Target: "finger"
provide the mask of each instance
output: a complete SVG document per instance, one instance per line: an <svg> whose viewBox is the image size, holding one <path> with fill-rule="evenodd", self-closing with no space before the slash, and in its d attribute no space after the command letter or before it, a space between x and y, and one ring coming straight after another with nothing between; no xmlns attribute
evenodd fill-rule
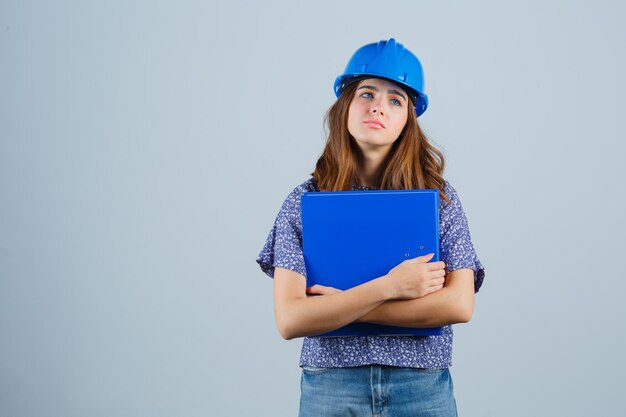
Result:
<svg viewBox="0 0 626 417"><path fill-rule="evenodd" d="M445 270L435 270L433 271L424 271L423 274L424 279L428 281L442 279L440 278L445 278Z"/></svg>
<svg viewBox="0 0 626 417"><path fill-rule="evenodd" d="M317 293L319 293L326 290L328 287L318 284L316 284L312 286L307 288L307 291Z"/></svg>
<svg viewBox="0 0 626 417"><path fill-rule="evenodd" d="M436 261L438 262L431 262L427 265L429 270L431 271L445 269L445 263L441 261Z"/></svg>
<svg viewBox="0 0 626 417"><path fill-rule="evenodd" d="M326 295L332 294L342 291L335 288L317 284L313 286L308 288L307 289L307 293L311 294L315 294Z"/></svg>
<svg viewBox="0 0 626 417"><path fill-rule="evenodd" d="M434 275L432 276L439 277L445 277L446 273L445 269L439 269L437 270L429 272Z"/></svg>
<svg viewBox="0 0 626 417"><path fill-rule="evenodd" d="M319 289L320 293L326 295L333 294L338 292L341 291L333 287L325 286L321 286L320 284Z"/></svg>
<svg viewBox="0 0 626 417"><path fill-rule="evenodd" d="M413 261L422 262L427 262L431 260L435 255L434 251L433 253L427 253L426 255L418 256L412 259Z"/></svg>
<svg viewBox="0 0 626 417"><path fill-rule="evenodd" d="M433 270L427 270L423 272L425 277L429 279L431 279L443 277L446 275L445 270L446 269L437 269Z"/></svg>
<svg viewBox="0 0 626 417"><path fill-rule="evenodd" d="M431 286L427 288L428 293L436 292L444 287L443 284L438 284L440 285Z"/></svg>
<svg viewBox="0 0 626 417"><path fill-rule="evenodd" d="M443 287L445 280L444 278L436 278L438 279L434 279L429 283L430 285L430 287Z"/></svg>
<svg viewBox="0 0 626 417"><path fill-rule="evenodd" d="M321 291L321 286L316 284L316 285L311 286L306 288L306 293L315 294L319 293L320 289Z"/></svg>
<svg viewBox="0 0 626 417"><path fill-rule="evenodd" d="M408 260L411 261L421 263L428 262L434 255L434 253L430 253L430 254L419 256Z"/></svg>

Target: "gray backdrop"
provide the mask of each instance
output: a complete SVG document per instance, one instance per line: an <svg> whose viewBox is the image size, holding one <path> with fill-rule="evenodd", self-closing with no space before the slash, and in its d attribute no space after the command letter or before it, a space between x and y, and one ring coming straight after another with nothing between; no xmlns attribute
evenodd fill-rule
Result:
<svg viewBox="0 0 626 417"><path fill-rule="evenodd" d="M456 326L453 377L461 416L619 415L623 401L625 329L623 253L625 186L623 118L626 64L624 48L626 7L622 1L412 2L156 2L152 1L60 2L0 1L0 416L296 416L299 397L301 339L283 341L274 324L271 281L254 263L285 196L308 177L323 147L322 116L334 99L332 84L354 50L363 44L394 36L417 54L423 62L430 105L420 122L447 158L446 176L462 199L478 255L487 269L471 323Z"/></svg>

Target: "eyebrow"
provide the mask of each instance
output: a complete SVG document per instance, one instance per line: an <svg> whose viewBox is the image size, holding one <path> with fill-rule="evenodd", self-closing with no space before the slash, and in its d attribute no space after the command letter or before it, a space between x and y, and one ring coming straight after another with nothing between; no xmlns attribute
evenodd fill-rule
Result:
<svg viewBox="0 0 626 417"><path fill-rule="evenodd" d="M388 92L389 93L397 95L401 97L406 101L407 100L404 94L402 94L399 90L393 89L389 89ZM379 90L378 88L373 86L367 85L363 85L356 90L365 89L363 88L370 89L371 89L378 92Z"/></svg>

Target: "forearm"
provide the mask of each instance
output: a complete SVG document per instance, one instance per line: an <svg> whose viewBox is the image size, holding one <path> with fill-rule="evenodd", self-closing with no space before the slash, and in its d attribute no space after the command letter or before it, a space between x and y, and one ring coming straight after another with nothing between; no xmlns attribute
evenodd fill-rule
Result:
<svg viewBox="0 0 626 417"><path fill-rule="evenodd" d="M276 316L280 332L285 339L316 335L337 329L355 321L370 312L390 298L387 292L387 288L382 281L383 278L378 278L348 290L329 295L308 297L292 300L282 312L276 311Z"/></svg>
<svg viewBox="0 0 626 417"><path fill-rule="evenodd" d="M392 300L384 302L355 321L416 328L435 327L451 324L468 322L472 315L474 303L473 278L473 272L459 270L456 275L466 275L452 278L452 284L447 282L445 287L440 290L420 298L408 300Z"/></svg>

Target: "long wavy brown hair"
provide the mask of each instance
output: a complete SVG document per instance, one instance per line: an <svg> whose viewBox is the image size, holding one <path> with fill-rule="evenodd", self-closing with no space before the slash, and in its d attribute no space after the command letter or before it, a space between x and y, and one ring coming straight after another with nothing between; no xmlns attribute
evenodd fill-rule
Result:
<svg viewBox="0 0 626 417"><path fill-rule="evenodd" d="M419 125L412 106L407 106L409 113L405 127L398 138L393 144L384 161L376 182L376 189L438 189L442 199L449 203L449 199L443 190L445 185L443 174L445 162L444 154L431 144ZM357 185L359 160L361 153L357 143L348 130L348 111L359 82L355 82L346 87L334 104L328 110L325 117L325 124L328 136L324 150L317 162L315 170L311 174L320 191L340 191L351 190L353 185Z"/></svg>

